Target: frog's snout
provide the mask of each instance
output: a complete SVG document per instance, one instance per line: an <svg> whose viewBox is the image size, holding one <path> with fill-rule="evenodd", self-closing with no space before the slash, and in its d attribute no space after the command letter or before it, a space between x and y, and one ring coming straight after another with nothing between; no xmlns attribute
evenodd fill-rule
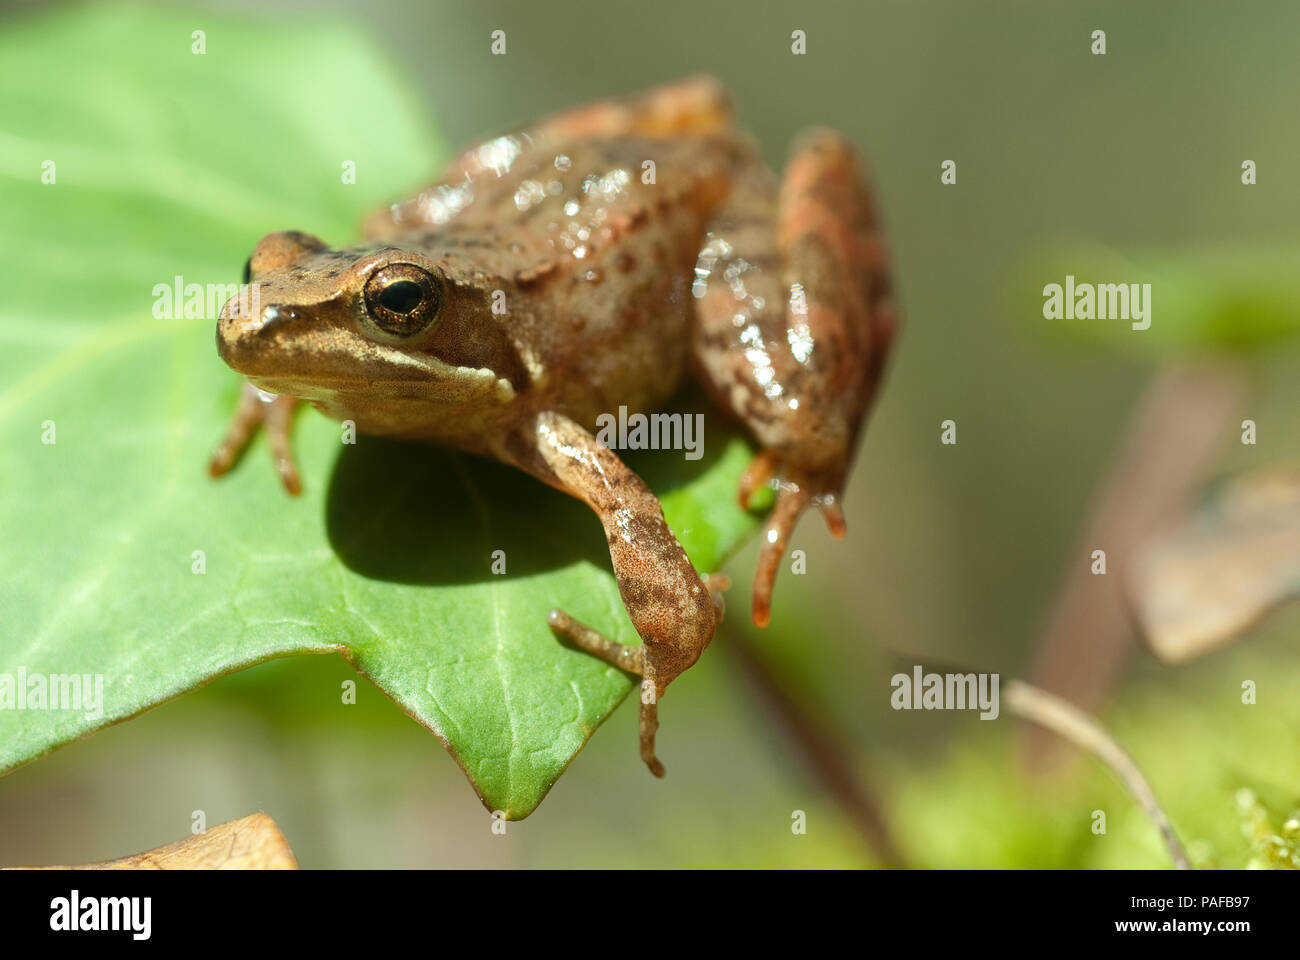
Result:
<svg viewBox="0 0 1300 960"><path fill-rule="evenodd" d="M253 338L261 323L260 306L255 314L249 303L241 304L238 295L227 301L219 314L216 332L217 350L221 359L234 369L242 373L247 372L244 362L248 356Z"/></svg>
<svg viewBox="0 0 1300 960"><path fill-rule="evenodd" d="M339 278L346 256L329 252L320 253L299 234L270 234L259 244L250 260L250 277L224 305L218 315L216 336L218 352L224 361L239 372L250 375L271 364L276 354L289 350L304 336L329 323L331 306L345 294Z"/></svg>
<svg viewBox="0 0 1300 960"><path fill-rule="evenodd" d="M288 327L298 318L299 311L283 304L262 304L258 284L252 284L250 290L228 300L220 312L217 327L217 340L218 354L229 366L244 374L256 373L259 360L264 366L276 337L289 333Z"/></svg>

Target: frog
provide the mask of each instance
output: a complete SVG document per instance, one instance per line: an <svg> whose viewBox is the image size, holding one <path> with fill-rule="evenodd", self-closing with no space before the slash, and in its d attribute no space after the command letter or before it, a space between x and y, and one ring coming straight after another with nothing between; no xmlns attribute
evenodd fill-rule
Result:
<svg viewBox="0 0 1300 960"><path fill-rule="evenodd" d="M565 110L463 150L432 183L364 218L361 243L337 247L297 230L269 233L253 249L244 278L259 290L255 306L233 297L219 313L216 335L219 357L245 378L233 421L209 463L214 477L229 472L260 427L287 492L302 490L290 440L295 407L304 402L366 434L439 445L504 463L585 502L602 523L620 596L641 643L625 645L556 608L545 615L556 636L640 679L639 753L655 777L666 771L657 755L658 705L671 682L695 664L712 640L722 616L724 577L698 573L664 519L661 503L641 477L592 434L599 417L614 410L654 411L690 379L702 385L718 411L748 429L758 450L740 478L736 498L748 509L761 489L773 490L753 582L751 619L760 627L768 625L775 579L799 517L815 506L835 539L844 537L843 490L862 428L879 388L897 324L888 255L865 168L852 142L832 129L813 129L796 140L780 177L767 168L755 140L737 128L727 90L712 77L699 76Z"/></svg>

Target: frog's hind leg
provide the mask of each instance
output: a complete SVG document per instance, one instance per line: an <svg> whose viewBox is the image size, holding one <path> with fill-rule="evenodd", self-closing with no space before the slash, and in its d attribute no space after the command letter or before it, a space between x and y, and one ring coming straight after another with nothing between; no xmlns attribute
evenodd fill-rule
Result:
<svg viewBox="0 0 1300 960"><path fill-rule="evenodd" d="M213 477L222 476L233 467L249 444L258 426L264 426L276 468L287 491L294 496L301 492L301 482L292 451L291 436L293 415L300 401L295 397L266 394L245 380L242 385L239 401L226 435L210 460L209 471Z"/></svg>
<svg viewBox="0 0 1300 960"><path fill-rule="evenodd" d="M822 511L833 536L842 536L845 528L841 505L842 489L863 417L878 384L895 325L885 250L876 227L870 196L852 146L834 132L818 131L806 136L795 148L780 184L758 167L741 175L710 227L697 263L694 291L697 302L693 360L716 399L749 427L764 448L741 479L739 497L744 506L761 486L775 487L776 501L766 528L753 588L753 620L762 627L769 621L772 587L792 531L802 511L815 504Z"/></svg>

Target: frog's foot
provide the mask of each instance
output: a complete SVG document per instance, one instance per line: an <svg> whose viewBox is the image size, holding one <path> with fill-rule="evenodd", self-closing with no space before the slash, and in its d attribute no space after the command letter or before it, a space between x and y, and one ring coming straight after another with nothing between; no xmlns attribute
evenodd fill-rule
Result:
<svg viewBox="0 0 1300 960"><path fill-rule="evenodd" d="M557 609L552 609L548 616L548 625L558 634L587 652L621 669L638 676L644 676L644 644L632 646L622 644L604 635ZM655 754L655 738L658 726L657 708L658 690L652 681L645 677L642 682L639 727L640 754L643 761L654 776L662 778L666 770Z"/></svg>
<svg viewBox="0 0 1300 960"><path fill-rule="evenodd" d="M548 624L555 633L581 649L627 672L641 677L639 733L641 758L654 776L662 778L665 774L665 768L655 754L655 739L658 726L657 701L662 689L645 675L645 645L625 645L602 634L559 609L552 609L548 616ZM721 622L723 618L722 592L730 587L731 581L724 574L715 574L700 577L713 601L717 622Z"/></svg>
<svg viewBox="0 0 1300 960"><path fill-rule="evenodd" d="M841 505L844 471L815 472L784 465L775 451L765 450L756 456L740 479L739 502L747 510L753 494L761 487L772 486L776 491L776 503L768 518L753 585L752 619L757 626L766 627L770 621L771 598L777 573L793 530L803 512L812 504L821 510L832 538L842 539L847 531Z"/></svg>
<svg viewBox="0 0 1300 960"><path fill-rule="evenodd" d="M245 381L242 387L238 405L225 438L214 453L209 465L209 472L214 477L222 476L230 470L242 455L259 425L264 426L276 468L287 491L292 495L300 494L301 484L291 445L291 433L293 414L299 402L298 398L268 394Z"/></svg>

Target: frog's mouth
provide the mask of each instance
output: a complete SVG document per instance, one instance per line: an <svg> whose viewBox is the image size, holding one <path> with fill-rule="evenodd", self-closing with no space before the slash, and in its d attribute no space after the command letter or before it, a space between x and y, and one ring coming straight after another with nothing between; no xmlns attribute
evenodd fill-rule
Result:
<svg viewBox="0 0 1300 960"><path fill-rule="evenodd" d="M342 394L383 392L412 399L421 398L444 405L459 406L485 401L494 404L505 404L516 398L515 388L508 380L497 377L491 370L452 366L435 361L436 366L421 366L429 372L424 376L382 377L345 376L309 373L281 373L263 374L248 372L243 373L253 385L269 393L293 396L306 400L322 401Z"/></svg>
<svg viewBox="0 0 1300 960"><path fill-rule="evenodd" d="M357 334L336 328L279 323L275 307L268 307L261 322L247 320L223 310L217 331L218 353L227 364L266 392L317 400L347 392L373 393L377 387L451 404L484 403L505 404L516 397L514 384L489 369L458 366L424 351L408 351L368 340Z"/></svg>

